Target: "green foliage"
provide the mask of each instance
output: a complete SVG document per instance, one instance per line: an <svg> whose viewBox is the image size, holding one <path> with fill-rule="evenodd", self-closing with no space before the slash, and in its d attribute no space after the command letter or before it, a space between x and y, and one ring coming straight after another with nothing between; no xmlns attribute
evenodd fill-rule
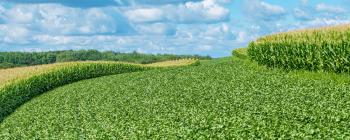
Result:
<svg viewBox="0 0 350 140"><path fill-rule="evenodd" d="M163 69L117 75L82 81L58 88L34 99L25 104L0 124L0 139L350 139L350 104L349 83L339 83L329 79L314 79L317 75L309 77L305 76L294 76L298 73L288 73L282 70L272 70L252 64L248 61L236 58L202 61L201 66L171 69Z"/></svg>
<svg viewBox="0 0 350 140"><path fill-rule="evenodd" d="M86 79L108 75L139 71L147 70L152 68L139 65L119 63L113 62L86 62L82 63L70 63L72 64L56 68L47 72L32 76L12 82L0 88L0 122L9 114L15 110L19 106L36 96L55 88L60 86L81 80Z"/></svg>
<svg viewBox="0 0 350 140"><path fill-rule="evenodd" d="M100 60L109 61L119 61L136 63L143 64L147 64L157 62L173 60L192 58L197 59L211 59L211 56L187 55L182 55L160 54L143 54L135 52L131 53L122 53L109 51L105 52L101 52L94 50L85 50L75 51L69 50L71 51L64 51L42 52L0 52L0 68L6 68L20 66L28 66L42 64L49 64L59 62L85 61L96 61Z"/></svg>
<svg viewBox="0 0 350 140"><path fill-rule="evenodd" d="M251 59L256 61L260 64L266 65L270 67L279 67L290 70L295 69L302 69L316 71L320 70L341 73L341 72L348 73L350 72L350 26L341 26L301 31L297 31L273 35L261 38L249 44L248 53Z"/></svg>
<svg viewBox="0 0 350 140"><path fill-rule="evenodd" d="M15 65L17 64L10 63L4 62L6 63L0 63L0 69L10 68L22 66L23 65Z"/></svg>
<svg viewBox="0 0 350 140"><path fill-rule="evenodd" d="M248 58L247 49L248 48L237 48L239 49L235 49L232 51L232 55L239 58L243 59L247 59Z"/></svg>

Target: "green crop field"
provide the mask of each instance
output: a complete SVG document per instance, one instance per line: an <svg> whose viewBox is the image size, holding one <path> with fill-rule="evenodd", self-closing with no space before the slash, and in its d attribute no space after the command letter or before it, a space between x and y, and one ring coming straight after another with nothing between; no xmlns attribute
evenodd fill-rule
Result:
<svg viewBox="0 0 350 140"><path fill-rule="evenodd" d="M40 95L43 93L63 85L72 83L81 80L110 75L155 69L168 68L172 68L182 66L197 65L200 63L195 59L184 59L180 60L162 62L146 65L106 61L95 61L77 62L61 63L28 67L0 70L0 91L0 122L8 115L15 111L19 106L35 97Z"/></svg>
<svg viewBox="0 0 350 140"><path fill-rule="evenodd" d="M270 67L278 67L290 70L299 69L318 71L329 71L339 73L350 73L350 24L342 25L327 27L294 31L266 36L250 43L248 51L249 56L260 64L266 65Z"/></svg>
<svg viewBox="0 0 350 140"><path fill-rule="evenodd" d="M201 65L197 66L169 69L158 69L142 72L128 73L81 81L55 89L31 100L20 107L13 113L5 118L0 125L0 139L110 139L159 139L163 138L170 139L203 139L212 138L216 139L245 138L262 138L266 139L275 138L294 138L325 139L329 138L344 139L350 139L350 93L350 87L347 80L350 77L325 73L297 72L285 72L281 70L271 70L257 65L249 61L236 58L225 58L201 62Z"/></svg>
<svg viewBox="0 0 350 140"><path fill-rule="evenodd" d="M248 48L237 49L232 52L233 57L208 60L187 59L146 64L137 64L113 62L92 61L82 62L62 63L0 70L0 139L154 139L350 139L350 77L349 73L350 65L349 41L350 25L295 31L267 36L252 42Z"/></svg>

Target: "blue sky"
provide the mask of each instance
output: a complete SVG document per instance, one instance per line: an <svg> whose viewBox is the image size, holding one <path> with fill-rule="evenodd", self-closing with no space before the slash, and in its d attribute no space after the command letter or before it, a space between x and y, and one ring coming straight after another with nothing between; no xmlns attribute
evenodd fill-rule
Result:
<svg viewBox="0 0 350 140"><path fill-rule="evenodd" d="M350 0L0 0L0 51L42 51L76 49L85 49L110 50L124 52L138 51L144 53L158 53L191 54L210 55L214 57L229 56L233 48L244 47L251 41L263 35L296 29L350 23Z"/></svg>

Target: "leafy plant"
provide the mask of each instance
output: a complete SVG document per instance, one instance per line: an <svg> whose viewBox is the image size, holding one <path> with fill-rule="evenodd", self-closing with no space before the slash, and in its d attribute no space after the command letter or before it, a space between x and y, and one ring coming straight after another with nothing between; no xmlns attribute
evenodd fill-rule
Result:
<svg viewBox="0 0 350 140"><path fill-rule="evenodd" d="M325 71L329 71L339 73L350 73L350 25L341 25L343 26L328 27L288 32L263 37L249 44L248 53L251 59L256 61L260 64L266 65L270 67L279 67L290 70L295 69L302 69L314 71L322 70Z"/></svg>
<svg viewBox="0 0 350 140"><path fill-rule="evenodd" d="M111 62L86 62L84 63L71 63L43 73L26 78L17 80L6 85L0 88L0 120L1 120L16 109L19 106L34 97L52 89L60 86L81 80L86 79L108 75L139 71L150 69L150 67L146 67L139 65Z"/></svg>
<svg viewBox="0 0 350 140"><path fill-rule="evenodd" d="M249 61L235 58L227 58L207 61L202 61L200 66L194 67L185 67L170 69L160 69L102 77L78 82L54 89L26 103L5 119L0 125L0 139L350 139L350 94L349 77L344 77L345 81L336 82L332 78L337 78L341 75L322 73L290 73L277 69L267 69ZM326 79L322 77L328 75Z"/></svg>
<svg viewBox="0 0 350 140"><path fill-rule="evenodd" d="M239 49L235 49L232 51L232 55L242 59L247 59L248 57L247 48L237 48Z"/></svg>
<svg viewBox="0 0 350 140"><path fill-rule="evenodd" d="M50 65L46 65L24 68L19 68L4 70L0 70L1 73L0 76L12 74L12 76L6 78L8 81L4 84L0 81L0 122L8 115L21 105L34 97L50 90L66 84L72 83L81 80L93 78L102 76L148 70L152 69L167 68L195 65L199 64L198 60L192 59L182 59L184 60L169 61L165 62L146 65L115 62L101 61L77 62L63 63L59 63ZM31 71L33 72L23 73L23 71ZM0 79L1 80L7 80L5 79ZM15 75L18 74L19 76Z"/></svg>

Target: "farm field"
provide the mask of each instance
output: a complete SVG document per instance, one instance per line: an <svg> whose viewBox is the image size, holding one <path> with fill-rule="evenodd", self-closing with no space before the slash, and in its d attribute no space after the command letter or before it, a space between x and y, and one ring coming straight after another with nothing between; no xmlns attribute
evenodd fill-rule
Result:
<svg viewBox="0 0 350 140"><path fill-rule="evenodd" d="M128 63L105 61L91 61L77 62L61 63L28 67L0 70L2 78L0 84L0 122L7 116L17 109L20 106L31 99L44 93L58 87L85 79L89 79L103 76L140 71L144 71L154 69L161 69L172 68L181 66L196 65L200 63L195 59L181 59L183 60L169 61L145 65Z"/></svg>
<svg viewBox="0 0 350 140"><path fill-rule="evenodd" d="M328 71L338 73L350 73L350 56L349 58L350 50L350 24L325 27L292 31L269 35L258 39L250 43L248 48L248 53L252 60L264 65L271 67L276 67L291 70L297 70Z"/></svg>
<svg viewBox="0 0 350 140"><path fill-rule="evenodd" d="M246 60L235 58L223 58L207 61L201 61L201 65L197 66L168 69L160 69L102 77L83 81L60 87L35 98L27 102L10 115L6 117L0 125L0 139L43 139L47 138L54 139L104 139L108 138L127 139L146 138L150 139L167 138L173 139L208 138L262 138L266 139L275 138L303 138L322 139L326 138L345 139L350 138L350 97L349 93L350 88L347 76L334 74L296 71L288 72L276 69L268 69Z"/></svg>
<svg viewBox="0 0 350 140"><path fill-rule="evenodd" d="M12 81L20 79L23 79L36 75L52 70L61 68L77 64L88 63L118 63L129 64L133 64L133 63L120 62L106 61L80 61L75 62L67 62L51 64L33 66L4 69L0 69L0 87L5 84ZM191 65L191 64L196 62L198 60L194 59L180 59L178 60L173 60L169 61L159 62L148 64L134 64L136 65L151 67L171 67L182 66Z"/></svg>
<svg viewBox="0 0 350 140"><path fill-rule="evenodd" d="M77 0L0 0L0 140L84 140L117 140L121 139L162 140L174 139L197 140L254 140L258 139L267 140L303 140L350 140L350 0L183 0L92 0L81 2Z"/></svg>

